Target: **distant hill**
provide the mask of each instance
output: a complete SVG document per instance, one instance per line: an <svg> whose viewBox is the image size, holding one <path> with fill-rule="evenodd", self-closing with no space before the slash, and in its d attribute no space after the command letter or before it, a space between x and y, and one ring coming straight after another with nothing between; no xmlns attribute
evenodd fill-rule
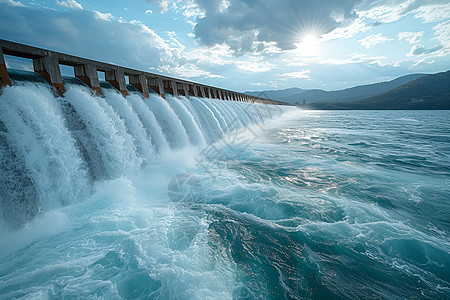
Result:
<svg viewBox="0 0 450 300"><path fill-rule="evenodd" d="M364 109L383 110L387 109L391 110L402 109L450 109L450 71L440 73L427 75L379 95L370 97L349 103L328 103L314 104L313 107L323 109Z"/></svg>
<svg viewBox="0 0 450 300"><path fill-rule="evenodd" d="M297 102L302 103L304 98L308 104L322 102L336 102L340 103L345 102L349 102L373 96L383 93L423 76L425 74L413 74L400 77L391 81L353 87L342 90L334 91L310 90L303 93L285 98L284 101L292 103Z"/></svg>
<svg viewBox="0 0 450 300"><path fill-rule="evenodd" d="M336 103L349 102L373 96L386 92L425 75L426 74L413 74L409 75L406 75L390 81L373 84L358 86L341 90L333 91L326 91L318 89L307 90L295 88L280 90L274 90L258 92L244 92L247 94L257 96L266 97L270 99L292 103L303 103L303 99L308 104L323 102Z"/></svg>
<svg viewBox="0 0 450 300"><path fill-rule="evenodd" d="M300 94L308 90L306 90L298 88L287 88L289 89L277 90L258 91L254 92L244 92L245 94L253 96L266 98L279 101L283 101L287 98L293 95Z"/></svg>

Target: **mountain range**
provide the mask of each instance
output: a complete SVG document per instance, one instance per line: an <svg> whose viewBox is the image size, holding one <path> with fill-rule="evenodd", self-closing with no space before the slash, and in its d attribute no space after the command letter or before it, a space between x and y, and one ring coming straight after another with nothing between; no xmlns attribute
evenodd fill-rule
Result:
<svg viewBox="0 0 450 300"><path fill-rule="evenodd" d="M303 104L304 100L308 107L318 109L450 109L450 71L434 74L413 74L400 77L390 81L367 85L358 86L341 90L333 91L327 91L315 89L311 90L306 90L298 88L292 88L284 90L274 90L258 92L246 92L246 94L263 97L294 104Z"/></svg>

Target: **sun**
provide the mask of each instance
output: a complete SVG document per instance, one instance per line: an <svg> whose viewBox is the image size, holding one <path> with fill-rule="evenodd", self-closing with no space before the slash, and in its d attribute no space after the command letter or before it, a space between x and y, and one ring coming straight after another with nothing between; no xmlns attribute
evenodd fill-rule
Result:
<svg viewBox="0 0 450 300"><path fill-rule="evenodd" d="M318 49L319 39L314 35L312 34L308 34L303 37L302 41L298 46L300 51L304 52L306 54L312 55L317 54Z"/></svg>

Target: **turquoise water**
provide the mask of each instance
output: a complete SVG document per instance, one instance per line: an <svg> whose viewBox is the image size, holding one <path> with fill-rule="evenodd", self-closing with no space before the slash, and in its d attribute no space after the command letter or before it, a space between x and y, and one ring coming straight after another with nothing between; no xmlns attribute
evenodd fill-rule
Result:
<svg viewBox="0 0 450 300"><path fill-rule="evenodd" d="M266 107L256 108L226 101L159 99L149 102L136 95L130 96L126 105L112 92L104 98L93 97L79 87L72 87L65 97L80 117L67 119L72 113L64 112L65 102L41 87L25 86L5 91L1 96L0 115L7 147L2 154L17 151L15 171L3 161L2 167L13 175L1 182L7 185L20 174L29 174L19 181L24 197L19 207L30 210L25 214L7 207L3 201L3 217L0 233L0 298L11 299L270 299L450 299L450 116L448 111L306 111L285 108L281 116ZM80 146L84 140L96 140L95 150ZM38 150L28 147L27 138L39 144ZM11 227L16 217L23 221ZM244 119L235 126L235 118ZM44 116L47 122L36 122Z"/></svg>

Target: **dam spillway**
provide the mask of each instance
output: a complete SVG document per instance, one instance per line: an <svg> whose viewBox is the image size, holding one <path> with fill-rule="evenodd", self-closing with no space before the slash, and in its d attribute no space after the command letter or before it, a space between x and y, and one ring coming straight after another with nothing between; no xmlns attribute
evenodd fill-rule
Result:
<svg viewBox="0 0 450 300"><path fill-rule="evenodd" d="M127 176L146 166L150 166L169 153L195 148L201 150L234 131L241 130L279 115L289 108L268 100L171 78L141 73L137 71L86 60L31 47L0 41L2 52L32 58L36 73L8 70L3 60L0 68L3 88L0 92L0 163L2 171L0 178L0 221L7 227L18 227L33 219L36 214L88 198L96 182ZM77 79L62 77L56 62L73 65ZM97 70L104 70L107 83L99 83ZM130 85L125 85L125 75L129 76Z"/></svg>

